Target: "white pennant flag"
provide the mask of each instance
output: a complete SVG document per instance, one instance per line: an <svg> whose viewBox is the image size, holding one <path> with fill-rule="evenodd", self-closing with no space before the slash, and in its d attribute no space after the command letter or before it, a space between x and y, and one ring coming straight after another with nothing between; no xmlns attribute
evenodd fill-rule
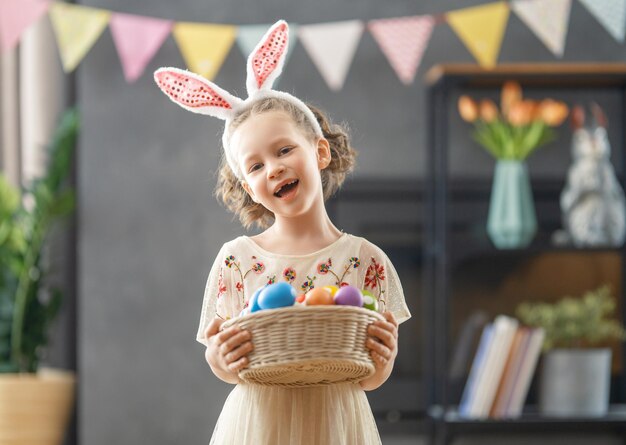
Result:
<svg viewBox="0 0 626 445"><path fill-rule="evenodd" d="M626 0L579 0L587 9L617 41L624 43L626 24Z"/></svg>
<svg viewBox="0 0 626 445"><path fill-rule="evenodd" d="M571 6L571 0L516 0L511 3L511 7L521 20L530 28L552 53L559 57L563 55L569 21Z"/></svg>
<svg viewBox="0 0 626 445"><path fill-rule="evenodd" d="M357 20L339 22L302 26L298 29L298 37L307 52L330 88L336 91L341 89L343 85L353 59L364 28L364 22Z"/></svg>

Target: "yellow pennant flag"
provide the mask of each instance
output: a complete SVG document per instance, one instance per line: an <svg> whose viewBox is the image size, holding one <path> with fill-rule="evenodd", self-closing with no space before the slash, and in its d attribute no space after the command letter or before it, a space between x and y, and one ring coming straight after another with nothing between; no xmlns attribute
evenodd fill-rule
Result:
<svg viewBox="0 0 626 445"><path fill-rule="evenodd" d="M495 67L501 45L510 10L507 2L502 1L484 5L467 8L446 13L446 20L468 49L483 67L490 68Z"/></svg>
<svg viewBox="0 0 626 445"><path fill-rule="evenodd" d="M93 45L108 24L111 13L109 11L64 3L53 2L50 7L50 17L56 37L62 61L64 71L69 72L73 71Z"/></svg>
<svg viewBox="0 0 626 445"><path fill-rule="evenodd" d="M236 26L179 22L174 25L172 33L178 45L187 66L190 70L205 77L210 80L213 80L223 63L236 38L237 31Z"/></svg>

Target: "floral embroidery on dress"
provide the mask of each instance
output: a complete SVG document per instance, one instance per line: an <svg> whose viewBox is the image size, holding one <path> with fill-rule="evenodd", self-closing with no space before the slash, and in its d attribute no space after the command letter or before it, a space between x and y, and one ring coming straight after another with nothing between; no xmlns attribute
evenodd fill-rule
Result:
<svg viewBox="0 0 626 445"><path fill-rule="evenodd" d="M385 279L385 270L384 266L378 263L374 257L371 257L371 263L368 267L365 277L365 287L374 290L378 290L378 298L381 303L384 304L386 303L383 298L384 291L382 288L382 283Z"/></svg>
<svg viewBox="0 0 626 445"><path fill-rule="evenodd" d="M221 267L219 271L218 282L218 293L217 298L219 299L226 293L227 289L224 283L223 276L223 270Z"/></svg>
<svg viewBox="0 0 626 445"><path fill-rule="evenodd" d="M317 267L317 272L321 275L325 275L329 273L333 275L336 278L335 285L342 287L348 284L343 281L345 277L351 270L360 267L360 262L358 257L350 257L342 272L341 276L337 275L332 269L333 266L331 257L325 262L319 263Z"/></svg>
<svg viewBox="0 0 626 445"><path fill-rule="evenodd" d="M225 265L230 268L232 268L231 267L235 260L235 257L232 255L230 255L225 258Z"/></svg>
<svg viewBox="0 0 626 445"><path fill-rule="evenodd" d="M283 277L286 281L290 283L294 281L296 278L296 273L295 269L291 267L288 267L284 269L283 273Z"/></svg>
<svg viewBox="0 0 626 445"><path fill-rule="evenodd" d="M221 319L226 320L227 318L223 316L219 313L219 307L223 301L222 298L227 292L227 288L224 283L223 274L223 269L221 266L219 270L218 281L218 286L217 303L215 309L215 316Z"/></svg>
<svg viewBox="0 0 626 445"><path fill-rule="evenodd" d="M301 286L301 290L305 293L306 293L315 287L314 282L317 278L316 276L311 277L307 275L307 281L303 282Z"/></svg>
<svg viewBox="0 0 626 445"><path fill-rule="evenodd" d="M332 266L332 259L330 258L324 263L320 263L317 268L317 272L322 275L326 275L330 270Z"/></svg>
<svg viewBox="0 0 626 445"><path fill-rule="evenodd" d="M224 263L227 267L236 271L238 275L234 288L241 302L240 307L247 307L248 301L245 297L245 279L250 272L259 275L267 270L266 265L255 256L251 256L251 266L247 269L242 268L241 262L232 254L225 257ZM332 275L335 279L335 285L342 287L350 284L346 278L352 270L357 269L361 266L361 260L354 256L348 258L342 268L335 272L332 257L318 264L314 272L320 275ZM384 293L381 283L385 280L385 273L384 266L380 264L372 257L365 275L365 288L378 291L378 299L383 303L382 297ZM288 266L282 271L282 277L287 283L295 284L298 274L294 267ZM306 279L300 286L301 291L305 293L315 288L316 275L306 275ZM218 298L226 294L227 290L220 269ZM267 285L276 283L276 274L267 276Z"/></svg>
<svg viewBox="0 0 626 445"><path fill-rule="evenodd" d="M240 280L236 284L236 290L240 295L241 301L243 304L246 300L245 297L245 293L244 282L246 277L250 272L254 272L256 274L260 274L264 272L266 268L263 262L257 261L257 256L251 256L252 262L252 266L244 272L242 269L240 262L236 261L236 257L232 255L228 255L225 259L225 265L229 268L234 268L238 272ZM275 281L271 281L267 284L271 284Z"/></svg>
<svg viewBox="0 0 626 445"><path fill-rule="evenodd" d="M263 263L261 262L257 262L259 263L255 263L252 267L252 271L256 273L257 274L262 274L265 269L265 267Z"/></svg>

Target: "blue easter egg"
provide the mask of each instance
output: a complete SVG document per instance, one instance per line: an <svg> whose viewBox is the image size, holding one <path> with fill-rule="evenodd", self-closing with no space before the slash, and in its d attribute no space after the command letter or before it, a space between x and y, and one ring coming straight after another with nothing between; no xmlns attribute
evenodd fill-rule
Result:
<svg viewBox="0 0 626 445"><path fill-rule="evenodd" d="M292 306L295 302L297 296L297 292L291 285L285 282L281 282L269 285L262 289L258 296L257 300L258 304L261 309L271 309Z"/></svg>
<svg viewBox="0 0 626 445"><path fill-rule="evenodd" d="M261 309L259 305L258 304L258 297L261 292L267 286L264 286L255 291L255 292L249 301L249 305L250 313L253 313L260 310Z"/></svg>
<svg viewBox="0 0 626 445"><path fill-rule="evenodd" d="M242 310L239 315L241 317L249 314L250 313L250 309L251 308L247 307L243 309Z"/></svg>

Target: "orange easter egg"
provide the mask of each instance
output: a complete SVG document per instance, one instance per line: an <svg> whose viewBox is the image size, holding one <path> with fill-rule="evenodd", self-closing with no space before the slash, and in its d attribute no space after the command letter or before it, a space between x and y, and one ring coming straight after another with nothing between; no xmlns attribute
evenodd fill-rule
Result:
<svg viewBox="0 0 626 445"><path fill-rule="evenodd" d="M333 297L329 291L323 288L315 288L306 293L305 302L306 305L334 305Z"/></svg>
<svg viewBox="0 0 626 445"><path fill-rule="evenodd" d="M303 303L305 299L305 294L301 294L296 297L296 302L301 303Z"/></svg>

